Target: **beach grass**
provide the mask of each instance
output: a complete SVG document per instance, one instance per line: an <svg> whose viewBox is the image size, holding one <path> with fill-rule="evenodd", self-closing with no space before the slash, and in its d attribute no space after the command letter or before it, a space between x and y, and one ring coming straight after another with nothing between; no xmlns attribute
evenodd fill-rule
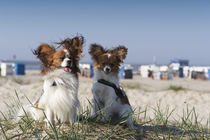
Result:
<svg viewBox="0 0 210 140"><path fill-rule="evenodd" d="M138 90L142 88L141 87L140 83L136 82L127 82L123 81L125 82L121 82L121 86L126 89L134 89Z"/></svg>
<svg viewBox="0 0 210 140"><path fill-rule="evenodd" d="M137 109L134 110L133 118L137 129L131 129L119 122L115 125L102 123L90 118L90 106L85 107L80 109L78 117L78 121L73 124L52 124L48 122L39 121L35 121L25 114L24 116L19 117L19 121L17 121L17 116L13 114L5 114L1 112L0 123L0 139L4 139L8 140L13 139L52 139L60 140L72 139L76 140L87 139L93 140L98 139L117 139L122 140L126 139L130 140L137 139L167 139L171 140L184 139L200 139L205 140L210 139L210 133L209 129L210 125L209 121L207 121L206 125L201 125L198 119L198 115L194 109L189 109L183 110L183 115L178 120L170 121L171 114L173 113L175 109L169 109L169 107L162 111L158 103L157 106L153 109L154 117L148 116L147 113L147 107L145 110ZM21 110L22 106L19 104L19 100L17 98L17 103ZM12 111L7 112L14 112L14 108L7 108Z"/></svg>
<svg viewBox="0 0 210 140"><path fill-rule="evenodd" d="M184 88L185 87L174 85L170 85L167 90L171 90L176 92L181 91L187 90Z"/></svg>

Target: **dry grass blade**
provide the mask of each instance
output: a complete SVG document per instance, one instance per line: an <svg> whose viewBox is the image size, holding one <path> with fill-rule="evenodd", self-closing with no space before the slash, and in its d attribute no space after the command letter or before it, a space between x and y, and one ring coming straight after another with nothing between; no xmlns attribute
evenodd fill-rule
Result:
<svg viewBox="0 0 210 140"><path fill-rule="evenodd" d="M26 113L24 110L25 114L21 119L18 123L14 122L12 118L7 118L7 116L1 112L2 116L0 119L0 124L1 132L0 139L123 139L121 140L127 139L131 140L136 139L210 139L209 128L204 126L200 125L198 118L198 114L196 114L195 108L191 109L183 110L183 116L179 116L182 118L182 122L177 121L173 122L169 121L170 118L175 109L166 108L166 110L161 109L160 104L158 104L157 107L153 108L154 114L155 114L153 118L147 115L147 107L144 111L139 110L135 110L134 114L132 114L136 123L142 125L139 125L137 130L127 128L126 126L122 125L125 122L126 118L122 119L118 123L114 125L101 123L94 119L90 119L90 110L88 106L84 109L81 109L79 115L78 114L79 121L73 124L51 124L48 120L48 126L42 122L32 120ZM16 97L20 103L19 97L17 92L15 91ZM30 99L26 98L30 103Z"/></svg>

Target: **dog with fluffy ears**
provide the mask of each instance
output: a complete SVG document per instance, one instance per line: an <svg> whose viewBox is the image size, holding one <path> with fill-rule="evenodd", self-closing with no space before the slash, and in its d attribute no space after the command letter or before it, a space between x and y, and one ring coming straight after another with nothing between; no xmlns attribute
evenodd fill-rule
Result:
<svg viewBox="0 0 210 140"><path fill-rule="evenodd" d="M38 100L31 105L27 106L25 109L26 113L30 115L33 119L38 120L44 120L51 123L57 123L55 122L64 123L71 123L75 122L77 114L78 109L80 104L78 98L78 83L79 61L80 57L81 59L82 47L85 39L81 36L77 36L72 39L68 38L58 43L62 49L56 51L55 47L46 44L42 44L33 52L40 60L43 66L42 72L44 76L43 77L44 81L43 90L42 94ZM23 112L18 115L23 115Z"/></svg>
<svg viewBox="0 0 210 140"><path fill-rule="evenodd" d="M93 112L92 117L96 118L101 121L104 122L116 122L120 120L122 118L126 118L126 120L125 124L132 128L134 128L134 126L132 120L132 116L131 116L133 112L128 99L124 91L122 90L121 90L124 95L122 96L118 96L113 88L98 81L102 80L109 83L110 83L120 89L119 76L120 65L126 57L127 53L127 48L123 46L121 46L111 49L105 49L100 45L96 44L92 44L89 51L90 55L91 55L94 62L94 83L92 88L93 98L92 102Z"/></svg>

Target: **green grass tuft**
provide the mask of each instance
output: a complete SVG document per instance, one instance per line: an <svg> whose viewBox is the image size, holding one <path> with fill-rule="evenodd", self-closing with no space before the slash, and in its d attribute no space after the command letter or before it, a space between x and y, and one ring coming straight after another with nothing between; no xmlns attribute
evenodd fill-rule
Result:
<svg viewBox="0 0 210 140"><path fill-rule="evenodd" d="M181 86L170 85L168 89L168 90L172 90L176 92L185 90L186 89Z"/></svg>
<svg viewBox="0 0 210 140"><path fill-rule="evenodd" d="M121 82L121 86L125 89L141 89L141 87L140 83L134 82L129 83L125 82Z"/></svg>
<svg viewBox="0 0 210 140"><path fill-rule="evenodd" d="M165 110L161 110L160 104L157 104L157 107L153 108L154 116L153 118L147 115L147 108L144 110L135 110L133 117L136 124L137 130L131 129L121 124L121 122L115 125L101 123L96 120L90 118L90 107L81 108L78 115L79 121L73 124L51 124L46 125L46 123L42 121L37 121L33 120L27 115L21 117L19 121L15 121L16 118L12 116L8 116L7 114L1 113L0 118L0 139L4 139L8 140L13 139L53 139L60 140L72 139L76 140L87 139L117 139L122 140L129 139L127 140L142 139L172 139L170 140L184 139L188 140L189 139L210 139L209 122L208 120L206 126L201 125L197 115L195 109L189 109L183 110L183 114L184 115L180 116L181 121L174 120L173 122L169 121L175 109L170 110L168 106ZM16 93L18 100L19 101L18 93Z"/></svg>

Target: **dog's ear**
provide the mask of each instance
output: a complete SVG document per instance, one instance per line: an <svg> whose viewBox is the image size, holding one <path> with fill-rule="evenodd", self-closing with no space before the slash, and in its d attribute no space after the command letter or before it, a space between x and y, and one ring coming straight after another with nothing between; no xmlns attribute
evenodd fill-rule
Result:
<svg viewBox="0 0 210 140"><path fill-rule="evenodd" d="M76 58L81 58L82 56L83 47L84 41L84 37L82 36L77 36L75 37L71 39L72 38L67 38L62 41L56 44L62 45L64 49L67 49L69 51L70 55L74 56Z"/></svg>
<svg viewBox="0 0 210 140"><path fill-rule="evenodd" d="M100 45L96 44L91 44L89 51L89 53L92 57L93 60L97 61L99 57L100 56L105 53L105 49Z"/></svg>
<svg viewBox="0 0 210 140"><path fill-rule="evenodd" d="M41 44L37 49L32 51L33 53L33 54L37 56L37 58L39 58L43 66L42 73L45 73L48 69L52 61L52 56L56 51L56 49L55 48L50 46L47 44Z"/></svg>
<svg viewBox="0 0 210 140"><path fill-rule="evenodd" d="M112 53L119 58L120 62L124 62L122 61L126 58L127 52L128 49L124 46L118 46L118 47L112 50L111 53Z"/></svg>
<svg viewBox="0 0 210 140"><path fill-rule="evenodd" d="M84 37L82 36L77 36L73 38L72 39L72 45L73 49L72 47L74 54L76 54L77 58L81 58L82 56L83 47L84 41Z"/></svg>

